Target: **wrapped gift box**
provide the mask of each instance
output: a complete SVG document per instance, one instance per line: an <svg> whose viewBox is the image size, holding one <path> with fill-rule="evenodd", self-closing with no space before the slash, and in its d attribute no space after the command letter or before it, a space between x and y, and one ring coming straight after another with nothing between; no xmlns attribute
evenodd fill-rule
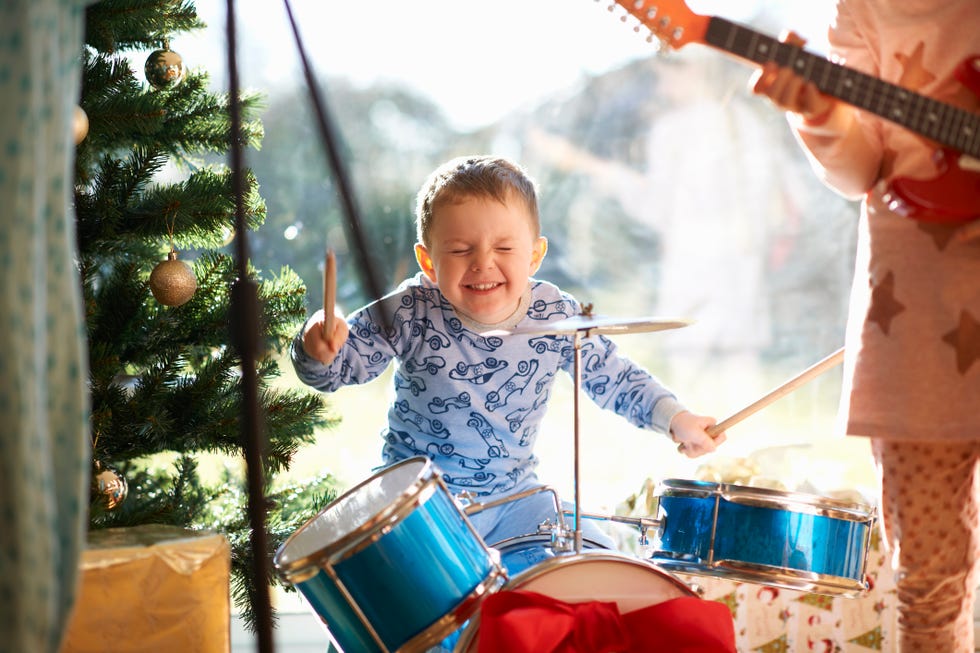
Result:
<svg viewBox="0 0 980 653"><path fill-rule="evenodd" d="M80 562L80 584L74 611L61 649L61 653L173 651L230 651L230 547L224 535L161 525L144 525L91 532Z"/></svg>
<svg viewBox="0 0 980 653"><path fill-rule="evenodd" d="M879 537L874 535L867 560L867 577L870 587L868 592L856 598L835 597L736 581L718 577L675 574L681 580L697 587L703 598L724 603L731 610L735 625L737 649L741 652L817 651L823 653L887 653L896 651L897 616L897 600L893 573L889 559L883 550Z"/></svg>

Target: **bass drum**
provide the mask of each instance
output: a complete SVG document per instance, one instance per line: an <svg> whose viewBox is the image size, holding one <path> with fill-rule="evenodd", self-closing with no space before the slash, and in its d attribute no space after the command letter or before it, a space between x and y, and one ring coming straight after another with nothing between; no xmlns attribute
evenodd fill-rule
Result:
<svg viewBox="0 0 980 653"><path fill-rule="evenodd" d="M549 557L512 577L502 590L523 590L541 594L570 603L598 601L615 602L622 614L675 598L697 596L690 588L679 580L656 568L653 564L610 550L588 550L577 554L559 554ZM469 653L478 651L480 621L478 616L473 618L462 632L454 650L455 653ZM503 558L506 551L501 550Z"/></svg>

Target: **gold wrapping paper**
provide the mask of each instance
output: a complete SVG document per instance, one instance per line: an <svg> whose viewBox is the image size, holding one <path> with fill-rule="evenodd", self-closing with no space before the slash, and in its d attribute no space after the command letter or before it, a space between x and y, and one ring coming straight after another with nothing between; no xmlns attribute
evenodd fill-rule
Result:
<svg viewBox="0 0 980 653"><path fill-rule="evenodd" d="M161 525L144 525L129 528L107 529L90 533L87 548L81 556L78 598L60 653L175 651L223 652L230 650L230 547L224 535Z"/></svg>

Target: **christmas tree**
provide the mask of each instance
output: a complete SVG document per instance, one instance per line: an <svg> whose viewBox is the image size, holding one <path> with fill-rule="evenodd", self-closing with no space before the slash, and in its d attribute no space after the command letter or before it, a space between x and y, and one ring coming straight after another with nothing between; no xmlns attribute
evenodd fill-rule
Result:
<svg viewBox="0 0 980 653"><path fill-rule="evenodd" d="M242 357L232 343L233 307L230 294L237 275L229 244L235 236L236 205L231 172L222 161L231 141L228 95L209 90L207 72L187 66L172 44L180 35L205 28L191 3L178 0L103 0L87 9L75 185L78 243L89 347L93 446L91 529L152 523L214 529L227 535L232 547L232 596L247 622L254 625L256 592L268 579L256 579L250 551L243 452ZM258 289L261 350L255 363L264 442L269 553L333 497L332 479L328 475L299 482L276 482L300 447L313 441L317 427L330 426L320 394L276 386L283 349L305 318L306 290L302 280L287 267L267 276L250 265L248 274ZM250 147L259 145L263 129L255 117L261 97L244 91L239 99L243 120L241 142ZM245 217L250 230L258 229L266 217L255 176L246 171Z"/></svg>

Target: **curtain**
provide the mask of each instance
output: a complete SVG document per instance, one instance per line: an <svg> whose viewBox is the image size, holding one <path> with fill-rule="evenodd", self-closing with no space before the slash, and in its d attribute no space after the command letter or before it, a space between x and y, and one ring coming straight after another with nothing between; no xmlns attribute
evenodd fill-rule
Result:
<svg viewBox="0 0 980 653"><path fill-rule="evenodd" d="M87 359L78 272L75 265L75 222L71 206L74 146L71 119L80 94L80 68L85 0L3 0L0 4L0 160L0 634L0 651L33 652L58 651L76 594L78 560L86 531L91 438L88 430Z"/></svg>

